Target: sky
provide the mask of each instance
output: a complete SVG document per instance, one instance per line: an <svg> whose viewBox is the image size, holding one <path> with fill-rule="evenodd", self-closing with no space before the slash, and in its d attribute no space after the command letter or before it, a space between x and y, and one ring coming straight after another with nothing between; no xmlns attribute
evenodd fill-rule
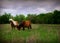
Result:
<svg viewBox="0 0 60 43"><path fill-rule="evenodd" d="M24 14L26 16L28 14L35 14L46 13L51 12L55 10L60 10L60 0L0 0L0 13L3 14L6 12L6 13L10 13L14 16L17 14Z"/></svg>

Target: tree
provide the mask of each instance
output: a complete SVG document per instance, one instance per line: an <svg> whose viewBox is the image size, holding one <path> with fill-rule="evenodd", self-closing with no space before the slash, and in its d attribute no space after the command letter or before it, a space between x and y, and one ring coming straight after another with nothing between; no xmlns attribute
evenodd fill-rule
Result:
<svg viewBox="0 0 60 43"><path fill-rule="evenodd" d="M24 19L25 21L25 16L22 14L18 15L17 14L14 18L14 20L15 20L19 22L23 21Z"/></svg>
<svg viewBox="0 0 60 43"><path fill-rule="evenodd" d="M36 21L37 17L37 15L35 14L28 14L26 18L26 19L31 21L32 23L36 23L37 19Z"/></svg>
<svg viewBox="0 0 60 43"><path fill-rule="evenodd" d="M59 24L60 22L60 11L56 10L55 10L53 14L54 24Z"/></svg>
<svg viewBox="0 0 60 43"><path fill-rule="evenodd" d="M5 23L9 23L9 18L11 18L19 22L19 23L24 20L29 20L33 23L46 24L60 24L60 11L56 10L55 11L46 13L42 13L37 15L38 14L28 14L26 18L23 14L18 14L20 15L17 14L14 18L10 13L6 13L0 16L0 24Z"/></svg>
<svg viewBox="0 0 60 43"><path fill-rule="evenodd" d="M1 16L0 17L0 24L4 24L2 23L6 24L4 23L9 23L9 19L11 16L10 12L9 14L6 13Z"/></svg>

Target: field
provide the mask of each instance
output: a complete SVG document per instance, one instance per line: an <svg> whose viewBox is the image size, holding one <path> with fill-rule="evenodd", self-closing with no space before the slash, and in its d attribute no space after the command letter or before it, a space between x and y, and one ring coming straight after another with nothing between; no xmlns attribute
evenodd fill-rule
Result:
<svg viewBox="0 0 60 43"><path fill-rule="evenodd" d="M22 29L19 31L15 28L13 31L10 25L11 24L0 24L0 43L59 43L60 41L60 24L32 24L32 29L30 30L29 31L26 27L24 32Z"/></svg>

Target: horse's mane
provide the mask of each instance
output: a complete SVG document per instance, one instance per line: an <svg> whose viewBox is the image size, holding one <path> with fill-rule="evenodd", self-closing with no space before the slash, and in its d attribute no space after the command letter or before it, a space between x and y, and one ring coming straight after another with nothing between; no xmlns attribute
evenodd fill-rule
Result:
<svg viewBox="0 0 60 43"><path fill-rule="evenodd" d="M13 20L14 19L9 19L10 22L15 25L19 23L18 22Z"/></svg>

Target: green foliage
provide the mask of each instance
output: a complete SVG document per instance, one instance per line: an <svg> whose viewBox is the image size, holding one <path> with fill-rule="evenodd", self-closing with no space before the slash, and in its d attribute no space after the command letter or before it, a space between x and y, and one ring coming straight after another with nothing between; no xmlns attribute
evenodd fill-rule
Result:
<svg viewBox="0 0 60 43"><path fill-rule="evenodd" d="M55 10L53 15L54 23L55 25L55 23L59 24L60 22L60 11Z"/></svg>
<svg viewBox="0 0 60 43"><path fill-rule="evenodd" d="M8 14L6 13L1 16L0 17L0 24L7 23L9 23L9 18L11 18L11 14L10 13Z"/></svg>
<svg viewBox="0 0 60 43"><path fill-rule="evenodd" d="M32 23L36 23L37 19L36 21L37 18L35 17L38 15L34 14L28 14L26 18L26 19L31 21Z"/></svg>
<svg viewBox="0 0 60 43"><path fill-rule="evenodd" d="M25 21L25 16L22 14L18 15L17 14L14 18L14 20L15 20L19 22L23 21L24 19Z"/></svg>
<svg viewBox="0 0 60 43"><path fill-rule="evenodd" d="M0 40L1 38L0 42L3 43L26 43L24 42L28 43L26 42L31 43L41 43L39 42L44 43L58 43L58 40L60 43L60 23L59 25L57 24L32 24L32 28L33 26L32 30L28 30L27 27L24 32L22 29L22 27L20 31L19 31L15 28L13 31L9 24L1 24L1 26L0 31L1 29L0 34ZM59 28L58 29L58 27L59 27Z"/></svg>
<svg viewBox="0 0 60 43"><path fill-rule="evenodd" d="M0 24L5 23L9 23L9 20L8 22L9 18L12 18L20 23L21 21L25 20L29 20L33 23L36 24L34 23L43 24L60 24L60 11L56 10L53 12L45 13L37 14L39 15L35 14L27 14L27 17L24 16L26 15L21 14L17 14L15 17L11 16L10 12L9 14L6 13L1 16L0 17Z"/></svg>
<svg viewBox="0 0 60 43"><path fill-rule="evenodd" d="M37 14L28 14L27 18L30 20L31 20L32 23L36 23L45 24L59 24L60 22L60 11L55 10L54 12L50 12L45 14L44 13L36 15Z"/></svg>

